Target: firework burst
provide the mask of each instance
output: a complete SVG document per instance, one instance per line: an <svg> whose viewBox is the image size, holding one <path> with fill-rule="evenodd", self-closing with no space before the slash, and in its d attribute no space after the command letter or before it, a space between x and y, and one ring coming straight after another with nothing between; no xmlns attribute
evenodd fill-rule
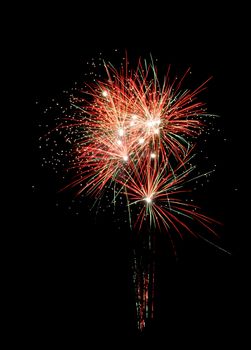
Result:
<svg viewBox="0 0 251 350"><path fill-rule="evenodd" d="M74 128L78 136L73 144L75 160L72 166L76 171L76 176L68 187L82 186L78 189L78 194L83 192L96 198L101 198L106 188L113 188L113 204L119 194L125 194L131 225L141 230L145 221L154 226L168 231L172 228L181 235L181 227L194 235L191 228L186 223L187 219L199 222L210 230L210 219L203 215L198 213L198 208L179 199L179 195L188 191L183 188L185 183L189 181L189 176L194 167L190 166L190 161L193 156L194 145L191 139L202 132L204 125L201 117L210 116L206 112L204 104L198 100L198 94L204 89L209 79L193 91L181 90L182 83L189 72L189 68L179 81L170 79L170 66L162 84L157 77L157 69L153 63L149 64L139 61L136 69L129 74L127 68L122 68L120 72L110 64L104 64L107 75L106 81L97 81L89 86L85 98L81 96L73 99L72 103L78 112L72 119L68 118L67 127ZM131 223L132 208L141 208L135 219Z"/></svg>
<svg viewBox="0 0 251 350"><path fill-rule="evenodd" d="M77 195L83 194L92 197L95 203L100 202L105 197L110 201L109 205L116 206L121 198L123 207L127 210L130 226L134 231L147 233L142 236L141 245L151 258L146 261L143 253L134 251L132 259L133 280L135 291L138 330L144 330L147 319L152 319L154 314L155 282L155 234L155 230L166 232L176 253L173 241L173 232L181 238L187 232L192 235L204 238L196 229L197 224L216 235L213 228L218 222L201 213L200 208L189 201L189 197L192 191L189 187L190 182L207 174L193 175L195 168L193 161L196 151L196 138L203 132L206 125L205 120L212 115L207 113L204 103L199 100L199 95L205 88L210 78L193 90L183 89L184 79L188 76L190 68L178 79L171 79L170 65L166 74L160 81L152 58L149 64L145 61L139 60L135 70L128 70L128 59L119 71L109 63L104 63L106 78L89 84L84 92L79 89L71 98L70 115L61 119L55 130L66 135L70 159L70 171L74 176L65 188L76 188Z"/></svg>

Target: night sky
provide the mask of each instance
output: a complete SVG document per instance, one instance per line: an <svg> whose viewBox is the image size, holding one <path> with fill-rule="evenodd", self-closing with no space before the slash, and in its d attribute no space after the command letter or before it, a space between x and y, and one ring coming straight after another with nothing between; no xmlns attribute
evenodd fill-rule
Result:
<svg viewBox="0 0 251 350"><path fill-rule="evenodd" d="M242 160L240 155L243 147L242 132L244 116L238 106L243 94L239 87L246 67L240 65L237 73L233 60L223 56L210 61L208 57L181 55L161 44L152 46L108 46L104 44L93 47L80 41L58 40L56 32L50 37L41 35L39 45L35 45L32 60L33 83L31 89L33 111L31 115L32 131L32 194L31 207L32 227L30 236L31 268L35 325L34 335L43 342L51 336L55 342L79 338L85 344L86 339L96 340L100 337L109 341L115 337L131 341L136 337L133 296L131 290L128 258L133 236L124 220L123 212L114 219L107 210L96 215L88 210L90 203L89 199L72 203L73 191L58 193L63 180L49 167L41 166L43 153L39 148L40 126L49 119L43 115L43 110L51 103L51 99L59 99L63 90L68 90L84 81L87 61L101 52L112 61L120 62L121 57L114 48L123 53L126 47L130 61L134 61L140 56L148 58L150 52L158 61L159 71L165 73L166 64L172 63L172 71L180 73L192 66L192 77L183 84L187 87L196 86L212 75L214 79L208 83L208 89L200 95L207 104L209 112L219 115L214 131L200 140L201 149L208 157L208 161L199 155L198 164L206 169L216 168L211 180L193 194L205 213L222 222L224 226L216 228L221 238L211 240L232 254L227 254L204 241L186 235L183 240L176 238L177 258L173 257L167 237L162 235L159 239L156 276L157 280L156 317L152 325L146 330L144 338L150 337L189 344L199 343L198 334L205 341L214 343L219 335L221 341L234 338L238 334L246 301L246 262L243 255L247 232L244 228L241 196Z"/></svg>

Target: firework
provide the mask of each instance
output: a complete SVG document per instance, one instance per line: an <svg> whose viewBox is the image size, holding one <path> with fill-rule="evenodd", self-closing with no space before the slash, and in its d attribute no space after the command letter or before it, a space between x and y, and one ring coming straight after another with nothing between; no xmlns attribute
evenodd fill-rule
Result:
<svg viewBox="0 0 251 350"><path fill-rule="evenodd" d="M75 112L56 128L66 130L72 146L71 153L74 159L70 167L75 173L71 183L64 188L77 188L77 195L84 194L100 200L107 191L111 193L110 202L116 206L118 196L124 196L130 225L135 230L148 232L146 250L154 253L153 233L156 229L167 233L172 241L173 231L183 238L184 232L201 237L194 229L194 221L216 235L212 227L216 221L201 213L199 207L189 202L187 198L190 192L189 183L195 178L202 177L192 175L195 168L192 163L196 147L196 137L203 132L205 125L203 120L211 115L207 113L204 103L198 100L198 95L204 90L209 79L192 91L182 89L183 82L190 71L189 68L180 79L170 79L170 65L165 76L160 82L153 60L149 64L140 60L134 70L128 70L127 59L124 66L118 71L110 64L104 63L107 78L88 85L87 90L72 98L71 107ZM144 329L147 319L153 318L154 302L155 264L148 261L145 266L135 252L133 259L133 278L135 289L138 329Z"/></svg>
<svg viewBox="0 0 251 350"><path fill-rule="evenodd" d="M111 202L115 203L118 194L123 194L126 198L130 221L133 216L133 208L141 209L131 226L141 229L145 220L152 226L163 228L168 231L172 228L181 235L180 227L193 234L191 228L185 223L187 218L199 222L210 230L210 219L203 215L198 213L198 208L179 199L179 194L186 192L183 188L193 168L190 164L194 147L190 140L192 136L197 136L202 132L204 125L201 118L207 116L204 104L197 100L198 95L204 88L208 80L192 91L187 90L181 91L182 82L189 72L189 68L179 81L170 81L170 68L161 85L157 77L157 70L153 63L144 65L139 61L137 68L129 73L125 67L118 71L111 65L105 64L107 79L88 86L87 96L75 98L72 103L79 113L73 118L68 120L68 127L76 129L78 136L74 143L73 149L75 156L75 160L72 166L76 171L76 175L69 187L81 185L78 192L100 198L107 188L112 188L114 195Z"/></svg>

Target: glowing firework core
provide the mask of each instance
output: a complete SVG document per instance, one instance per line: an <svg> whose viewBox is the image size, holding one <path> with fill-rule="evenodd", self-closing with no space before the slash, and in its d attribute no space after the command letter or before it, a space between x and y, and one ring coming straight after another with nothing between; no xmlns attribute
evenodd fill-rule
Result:
<svg viewBox="0 0 251 350"><path fill-rule="evenodd" d="M143 199L149 204L153 201L152 200L150 197L147 197Z"/></svg>
<svg viewBox="0 0 251 350"><path fill-rule="evenodd" d="M119 128L118 131L119 136L123 136L124 134L124 130L121 128Z"/></svg>

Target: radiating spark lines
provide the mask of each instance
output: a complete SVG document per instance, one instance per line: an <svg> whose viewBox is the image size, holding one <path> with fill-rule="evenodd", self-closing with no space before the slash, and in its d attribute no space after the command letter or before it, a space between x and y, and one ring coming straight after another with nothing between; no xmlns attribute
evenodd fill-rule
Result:
<svg viewBox="0 0 251 350"><path fill-rule="evenodd" d="M201 118L209 116L206 112L203 102L198 101L198 94L204 89L209 79L192 91L181 89L183 81L189 72L189 68L179 81L170 79L170 66L161 85L157 75L157 69L152 62L148 64L139 60L136 69L128 71L126 62L124 67L119 71L110 64L104 64L108 79L89 85L86 98L80 97L74 100L74 105L80 113L71 121L69 117L69 125L78 130L78 138L74 145L75 161L72 166L77 170L76 176L68 187L81 186L78 192L97 197L102 196L106 187L114 190L114 204L118 193L125 195L128 206L130 221L133 216L135 206L139 212L131 225L141 230L145 221L150 227L154 226L167 231L173 229L182 237L182 228L194 235L192 230L187 223L187 219L198 222L211 231L210 225L213 221L198 212L197 207L181 200L181 195L190 192L183 186L191 180L188 176L194 168L190 164L194 148L190 138L197 136L202 132L204 125Z"/></svg>

